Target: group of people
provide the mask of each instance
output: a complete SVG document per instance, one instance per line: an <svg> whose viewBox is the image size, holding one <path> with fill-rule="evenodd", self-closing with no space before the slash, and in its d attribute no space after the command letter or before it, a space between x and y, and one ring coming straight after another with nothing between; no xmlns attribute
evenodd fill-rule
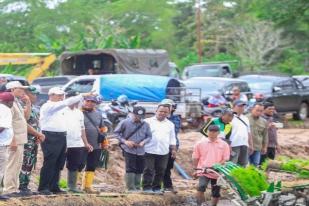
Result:
<svg viewBox="0 0 309 206"><path fill-rule="evenodd" d="M179 144L178 135L181 125L180 115L173 115L177 105L171 99L164 99L158 106L155 115L152 117L144 119L145 111L144 107L134 107L133 111L128 118L120 122L117 126L114 132L119 140L121 149L123 150L126 168L125 179L127 190L132 192L142 190L146 193L161 193L164 191L168 191L175 192L172 182L171 173Z"/></svg>
<svg viewBox="0 0 309 206"><path fill-rule="evenodd" d="M218 91L211 96L209 98L207 101L207 107L216 107L225 106L227 103L228 105L228 100L224 97L223 97L219 91ZM242 94L240 89L238 86L234 86L231 91L231 94L228 99L233 102L234 101L239 99L240 100L247 102L248 100L247 96L244 94Z"/></svg>
<svg viewBox="0 0 309 206"><path fill-rule="evenodd" d="M74 92L65 93L60 87L51 88L48 93L50 99L39 109L35 104L38 91L34 86L23 86L17 80L5 84L5 91L0 92L0 179L3 179L3 192L0 199L6 199L13 196L31 195L35 193L29 189L30 176L36 162L38 149L38 144L41 144L43 155L43 163L40 173L38 192L45 195L63 193L67 192L59 188L60 173L65 164L68 170L67 180L69 191L75 193L99 193L91 187L102 149L108 149L108 142L105 136L107 131L100 111L96 109L101 100L93 93L81 94ZM216 183L217 175L204 173L198 170L228 161L232 161L244 167L250 164L258 166L267 158L274 159L276 154L280 149L277 139L277 130L274 118L275 108L271 102L257 103L251 107L250 114L244 114L247 103L240 98L235 98L232 109L225 109L221 117L210 119L202 128L201 133L206 136L194 146L192 157L194 171L193 176L199 178L197 199L200 206L205 200L203 195L210 181L212 189L213 205L217 205L220 195L220 188ZM138 106L134 106L128 117L120 122L113 132L117 138L125 160L125 183L128 192L142 191L146 193L157 194L169 191L176 192L171 179L171 173L179 146L178 134L181 126L181 117L174 114L178 105L170 99L164 99L158 106L154 116L145 119L145 108ZM78 178L82 171L84 175L81 189L77 187Z"/></svg>
<svg viewBox="0 0 309 206"><path fill-rule="evenodd" d="M227 161L231 161L241 166L245 167L250 164L258 167L266 158L273 159L275 158L277 152L280 152L280 147L277 140L277 131L275 115L275 108L272 102L257 103L253 105L249 113L245 115L244 113L247 102L240 99L233 101L233 108L224 110L221 117L213 118L206 123L201 130L201 133L207 137L203 139L195 145L192 157L193 159L193 168L200 169L211 167L215 164L222 164ZM198 170L192 175L199 178L199 182L197 196L197 200L200 206L205 202L204 193L209 182L211 183L213 201L212 202L213 205L217 205L220 195L220 187L216 185L217 175L210 173L203 173Z"/></svg>
<svg viewBox="0 0 309 206"><path fill-rule="evenodd" d="M74 92L66 94L61 88L57 87L51 88L48 93L49 99L40 109L35 104L39 93L38 88L31 86L23 86L19 81L12 81L4 84L5 89L0 94L0 180L3 181L2 195L0 195L0 199L7 199L11 197L31 195L37 193L30 190L29 185L31 173L37 160L38 144L41 144L41 148L43 153L43 163L40 173L38 193L46 195L52 194L67 193L59 187L60 173L65 164L68 170L67 180L69 191L76 193L84 192L89 193L99 193L92 188L94 173L97 167L102 148L106 149L108 145L107 139L105 138L106 130L101 112L96 110L96 106L100 103L99 98L91 93L83 94L78 94ZM78 177L81 171L84 171L82 192L77 186Z"/></svg>

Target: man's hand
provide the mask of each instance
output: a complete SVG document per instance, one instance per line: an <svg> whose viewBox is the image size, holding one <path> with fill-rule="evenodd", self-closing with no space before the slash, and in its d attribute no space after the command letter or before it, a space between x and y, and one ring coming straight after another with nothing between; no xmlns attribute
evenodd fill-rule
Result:
<svg viewBox="0 0 309 206"><path fill-rule="evenodd" d="M194 171L192 174L193 179L197 179L198 176L196 175L198 174L197 171Z"/></svg>
<svg viewBox="0 0 309 206"><path fill-rule="evenodd" d="M92 144L91 146L88 142L85 146L85 148L86 148L88 152L92 152L93 150Z"/></svg>
<svg viewBox="0 0 309 206"><path fill-rule="evenodd" d="M11 151L17 151L17 144L14 138L13 139L10 145L9 146Z"/></svg>
<svg viewBox="0 0 309 206"><path fill-rule="evenodd" d="M145 143L143 140L142 142L141 142L135 146L139 147L144 147Z"/></svg>
<svg viewBox="0 0 309 206"><path fill-rule="evenodd" d="M23 95L21 98L22 101L27 105L31 105L31 103L30 99L27 95Z"/></svg>
<svg viewBox="0 0 309 206"><path fill-rule="evenodd" d="M176 157L177 153L175 149L174 148L171 152L171 157L172 159L176 159Z"/></svg>
<svg viewBox="0 0 309 206"><path fill-rule="evenodd" d="M41 143L45 141L45 135L41 133L40 133L36 136L38 143Z"/></svg>
<svg viewBox="0 0 309 206"><path fill-rule="evenodd" d="M126 145L130 148L132 148L136 145L135 144L133 141L127 140L123 143Z"/></svg>

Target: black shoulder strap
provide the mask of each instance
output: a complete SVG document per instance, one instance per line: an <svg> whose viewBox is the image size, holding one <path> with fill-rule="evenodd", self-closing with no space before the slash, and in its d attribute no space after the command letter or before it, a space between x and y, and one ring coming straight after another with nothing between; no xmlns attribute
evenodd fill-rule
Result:
<svg viewBox="0 0 309 206"><path fill-rule="evenodd" d="M125 139L126 140L127 140L135 134L144 124L144 122L142 122L139 126L135 128L135 130L130 133Z"/></svg>
<svg viewBox="0 0 309 206"><path fill-rule="evenodd" d="M91 119L87 112L83 112L84 114L90 122L96 129L98 132L98 133L102 133L99 131L99 129L96 125L92 118ZM101 126L102 123L102 117L100 123L100 128L102 125Z"/></svg>
<svg viewBox="0 0 309 206"><path fill-rule="evenodd" d="M241 121L247 128L248 126L246 122L236 115L233 116L235 117Z"/></svg>

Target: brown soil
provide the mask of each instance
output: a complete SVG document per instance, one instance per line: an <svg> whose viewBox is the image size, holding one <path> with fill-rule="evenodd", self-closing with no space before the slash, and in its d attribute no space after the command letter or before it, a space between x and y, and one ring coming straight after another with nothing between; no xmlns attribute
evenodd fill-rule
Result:
<svg viewBox="0 0 309 206"><path fill-rule="evenodd" d="M184 180L175 170L172 175L173 181L176 188L180 192L176 195L153 196L143 195L123 195L125 189L123 180L124 170L124 161L120 150L116 142L112 140L111 142L109 166L107 170L99 169L96 173L95 182L94 186L104 192L108 192L108 194L103 197L99 197L84 195L79 197L75 196L70 196L70 198L61 196L55 197L39 197L27 199L15 199L5 203L5 205L78 205L146 205L189 205L185 202L192 198L193 191L197 180ZM278 134L279 136L279 143L282 148L281 154L291 157L304 158L308 158L309 154L309 129L281 129ZM181 144L177 159L177 161L186 172L190 175L193 170L192 169L191 157L194 144L204 136L197 132L188 132L180 134L180 138ZM37 165L33 173L31 184L31 189L36 190L37 188L39 171L41 167L42 159L42 154L40 150ZM64 169L62 173L62 179L66 179L66 169ZM115 196L111 195L110 192L116 192ZM222 205L229 205L231 204L225 203ZM3 205L0 201L0 206Z"/></svg>

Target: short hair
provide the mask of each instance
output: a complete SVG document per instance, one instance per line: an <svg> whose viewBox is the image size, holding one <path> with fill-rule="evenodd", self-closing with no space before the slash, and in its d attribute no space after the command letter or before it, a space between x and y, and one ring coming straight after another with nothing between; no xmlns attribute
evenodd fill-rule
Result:
<svg viewBox="0 0 309 206"><path fill-rule="evenodd" d="M222 117L224 115L228 115L233 116L234 113L232 109L228 108L227 109L223 109L222 113Z"/></svg>
<svg viewBox="0 0 309 206"><path fill-rule="evenodd" d="M170 111L171 109L171 105L169 104L159 104L157 108L157 110L161 107L165 107L169 109Z"/></svg>
<svg viewBox="0 0 309 206"><path fill-rule="evenodd" d="M255 108L256 106L260 106L264 107L264 104L263 104L259 102L258 102L254 104L252 108Z"/></svg>
<svg viewBox="0 0 309 206"><path fill-rule="evenodd" d="M264 105L264 109L267 109L269 107L274 107L274 104L271 102L266 102L262 105Z"/></svg>

